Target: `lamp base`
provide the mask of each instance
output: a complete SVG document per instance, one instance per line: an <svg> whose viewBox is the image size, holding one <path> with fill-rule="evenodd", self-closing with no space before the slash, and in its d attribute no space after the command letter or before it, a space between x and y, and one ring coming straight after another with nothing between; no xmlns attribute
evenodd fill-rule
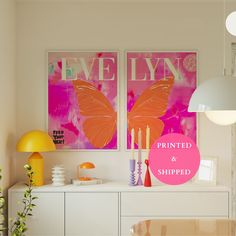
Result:
<svg viewBox="0 0 236 236"><path fill-rule="evenodd" d="M28 164L31 166L34 173L33 176L33 185L36 186L40 186L44 185L44 161L42 155L39 154L41 153L35 152L29 157L28 162Z"/></svg>

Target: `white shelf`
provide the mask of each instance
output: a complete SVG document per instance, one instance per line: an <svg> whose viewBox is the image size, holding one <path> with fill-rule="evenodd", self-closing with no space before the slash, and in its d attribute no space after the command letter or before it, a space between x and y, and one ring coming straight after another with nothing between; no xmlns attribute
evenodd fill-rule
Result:
<svg viewBox="0 0 236 236"><path fill-rule="evenodd" d="M226 186L222 186L218 185L216 186L212 186L192 184L188 184L175 186L165 185L156 185L151 187L137 186L130 186L126 183L109 181L106 181L102 184L93 185L85 186L76 186L71 184L63 186L59 186L57 187L50 184L39 187L34 187L34 192L140 192L138 191L147 192L193 192L191 191L198 192L207 192L211 191L216 192L226 191L229 192L230 188ZM25 187L24 183L17 183L8 190L18 192L24 191Z"/></svg>

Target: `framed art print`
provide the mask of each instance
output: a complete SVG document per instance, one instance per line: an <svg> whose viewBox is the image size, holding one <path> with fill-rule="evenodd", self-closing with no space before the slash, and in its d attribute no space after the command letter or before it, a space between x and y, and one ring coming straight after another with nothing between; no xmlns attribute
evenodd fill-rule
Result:
<svg viewBox="0 0 236 236"><path fill-rule="evenodd" d="M78 149L89 150L97 149L106 150L115 150L118 148L117 137L117 119L118 97L118 52L103 51L91 52L65 52L53 51L55 52L48 52L48 131L57 147L57 149L70 149L74 150Z"/></svg>
<svg viewBox="0 0 236 236"><path fill-rule="evenodd" d="M195 183L198 184L215 185L217 184L217 162L218 158L216 157L202 157L197 175L195 177Z"/></svg>
<svg viewBox="0 0 236 236"><path fill-rule="evenodd" d="M197 127L196 129L197 120L196 113L192 113L188 112L188 106L191 96L197 85L197 53L193 51L173 52L162 52L154 51L150 52L134 51L128 51L126 54L126 66L127 88L127 148L130 149L131 137L130 132L134 127L135 133L135 145L137 149L137 137L138 129L141 128L142 132L142 147L145 148L145 132L147 125L150 129L150 139L151 145L158 138L163 135L170 133L178 133L186 135L196 142L197 140Z"/></svg>

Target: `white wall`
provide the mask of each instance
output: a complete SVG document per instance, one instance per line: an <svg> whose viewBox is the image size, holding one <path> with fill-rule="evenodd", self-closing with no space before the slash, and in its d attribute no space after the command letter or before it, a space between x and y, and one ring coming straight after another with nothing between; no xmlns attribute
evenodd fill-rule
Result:
<svg viewBox="0 0 236 236"><path fill-rule="evenodd" d="M73 1L56 3L50 2L23 2L17 4L17 119L17 136L31 129L46 129L46 86L47 82L46 73L46 50L56 49L81 50L117 49L121 51L120 67L120 121L121 135L120 139L121 147L119 152L57 152L45 154L46 177L50 179L50 170L53 165L63 163L73 176L76 169L76 165L86 160L95 162L97 166L96 172L97 176L103 178L128 180L128 160L130 153L125 151L124 136L124 99L125 93L124 86L125 82L124 61L123 51L127 49L136 50L154 49L159 50L197 50L199 54L199 82L221 74L223 69L223 5L219 2L204 3L200 1L193 3L172 1L155 3L130 3L126 2L116 3L77 3ZM199 117L199 145L202 156L219 156L219 184L230 184L231 131L229 127L219 127L209 122L204 116ZM16 155L16 181L23 178L23 165L27 157L26 153Z"/></svg>
<svg viewBox="0 0 236 236"><path fill-rule="evenodd" d="M12 161L12 157L14 153L15 146L16 122L16 104L15 100L16 98L15 94L16 92L15 88L16 84L15 73L15 4L14 0L0 0L0 83L1 81L0 90L0 154L0 166L3 170L3 179L0 185L2 186L4 190L9 186L11 182L12 173L11 169Z"/></svg>

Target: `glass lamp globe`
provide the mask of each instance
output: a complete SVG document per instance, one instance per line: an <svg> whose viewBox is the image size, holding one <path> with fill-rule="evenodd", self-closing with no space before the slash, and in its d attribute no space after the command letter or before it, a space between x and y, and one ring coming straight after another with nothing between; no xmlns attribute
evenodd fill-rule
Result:
<svg viewBox="0 0 236 236"><path fill-rule="evenodd" d="M236 122L236 78L228 76L223 76L225 77L220 77L208 80L199 85L192 95L189 103L188 112L204 112L209 119L213 122L220 125L230 125Z"/></svg>
<svg viewBox="0 0 236 236"><path fill-rule="evenodd" d="M236 36L236 11L233 11L235 12L230 13L226 19L226 28L229 33L234 36Z"/></svg>
<svg viewBox="0 0 236 236"><path fill-rule="evenodd" d="M206 111L205 114L209 120L216 124L224 126L234 124L236 121L236 111Z"/></svg>

